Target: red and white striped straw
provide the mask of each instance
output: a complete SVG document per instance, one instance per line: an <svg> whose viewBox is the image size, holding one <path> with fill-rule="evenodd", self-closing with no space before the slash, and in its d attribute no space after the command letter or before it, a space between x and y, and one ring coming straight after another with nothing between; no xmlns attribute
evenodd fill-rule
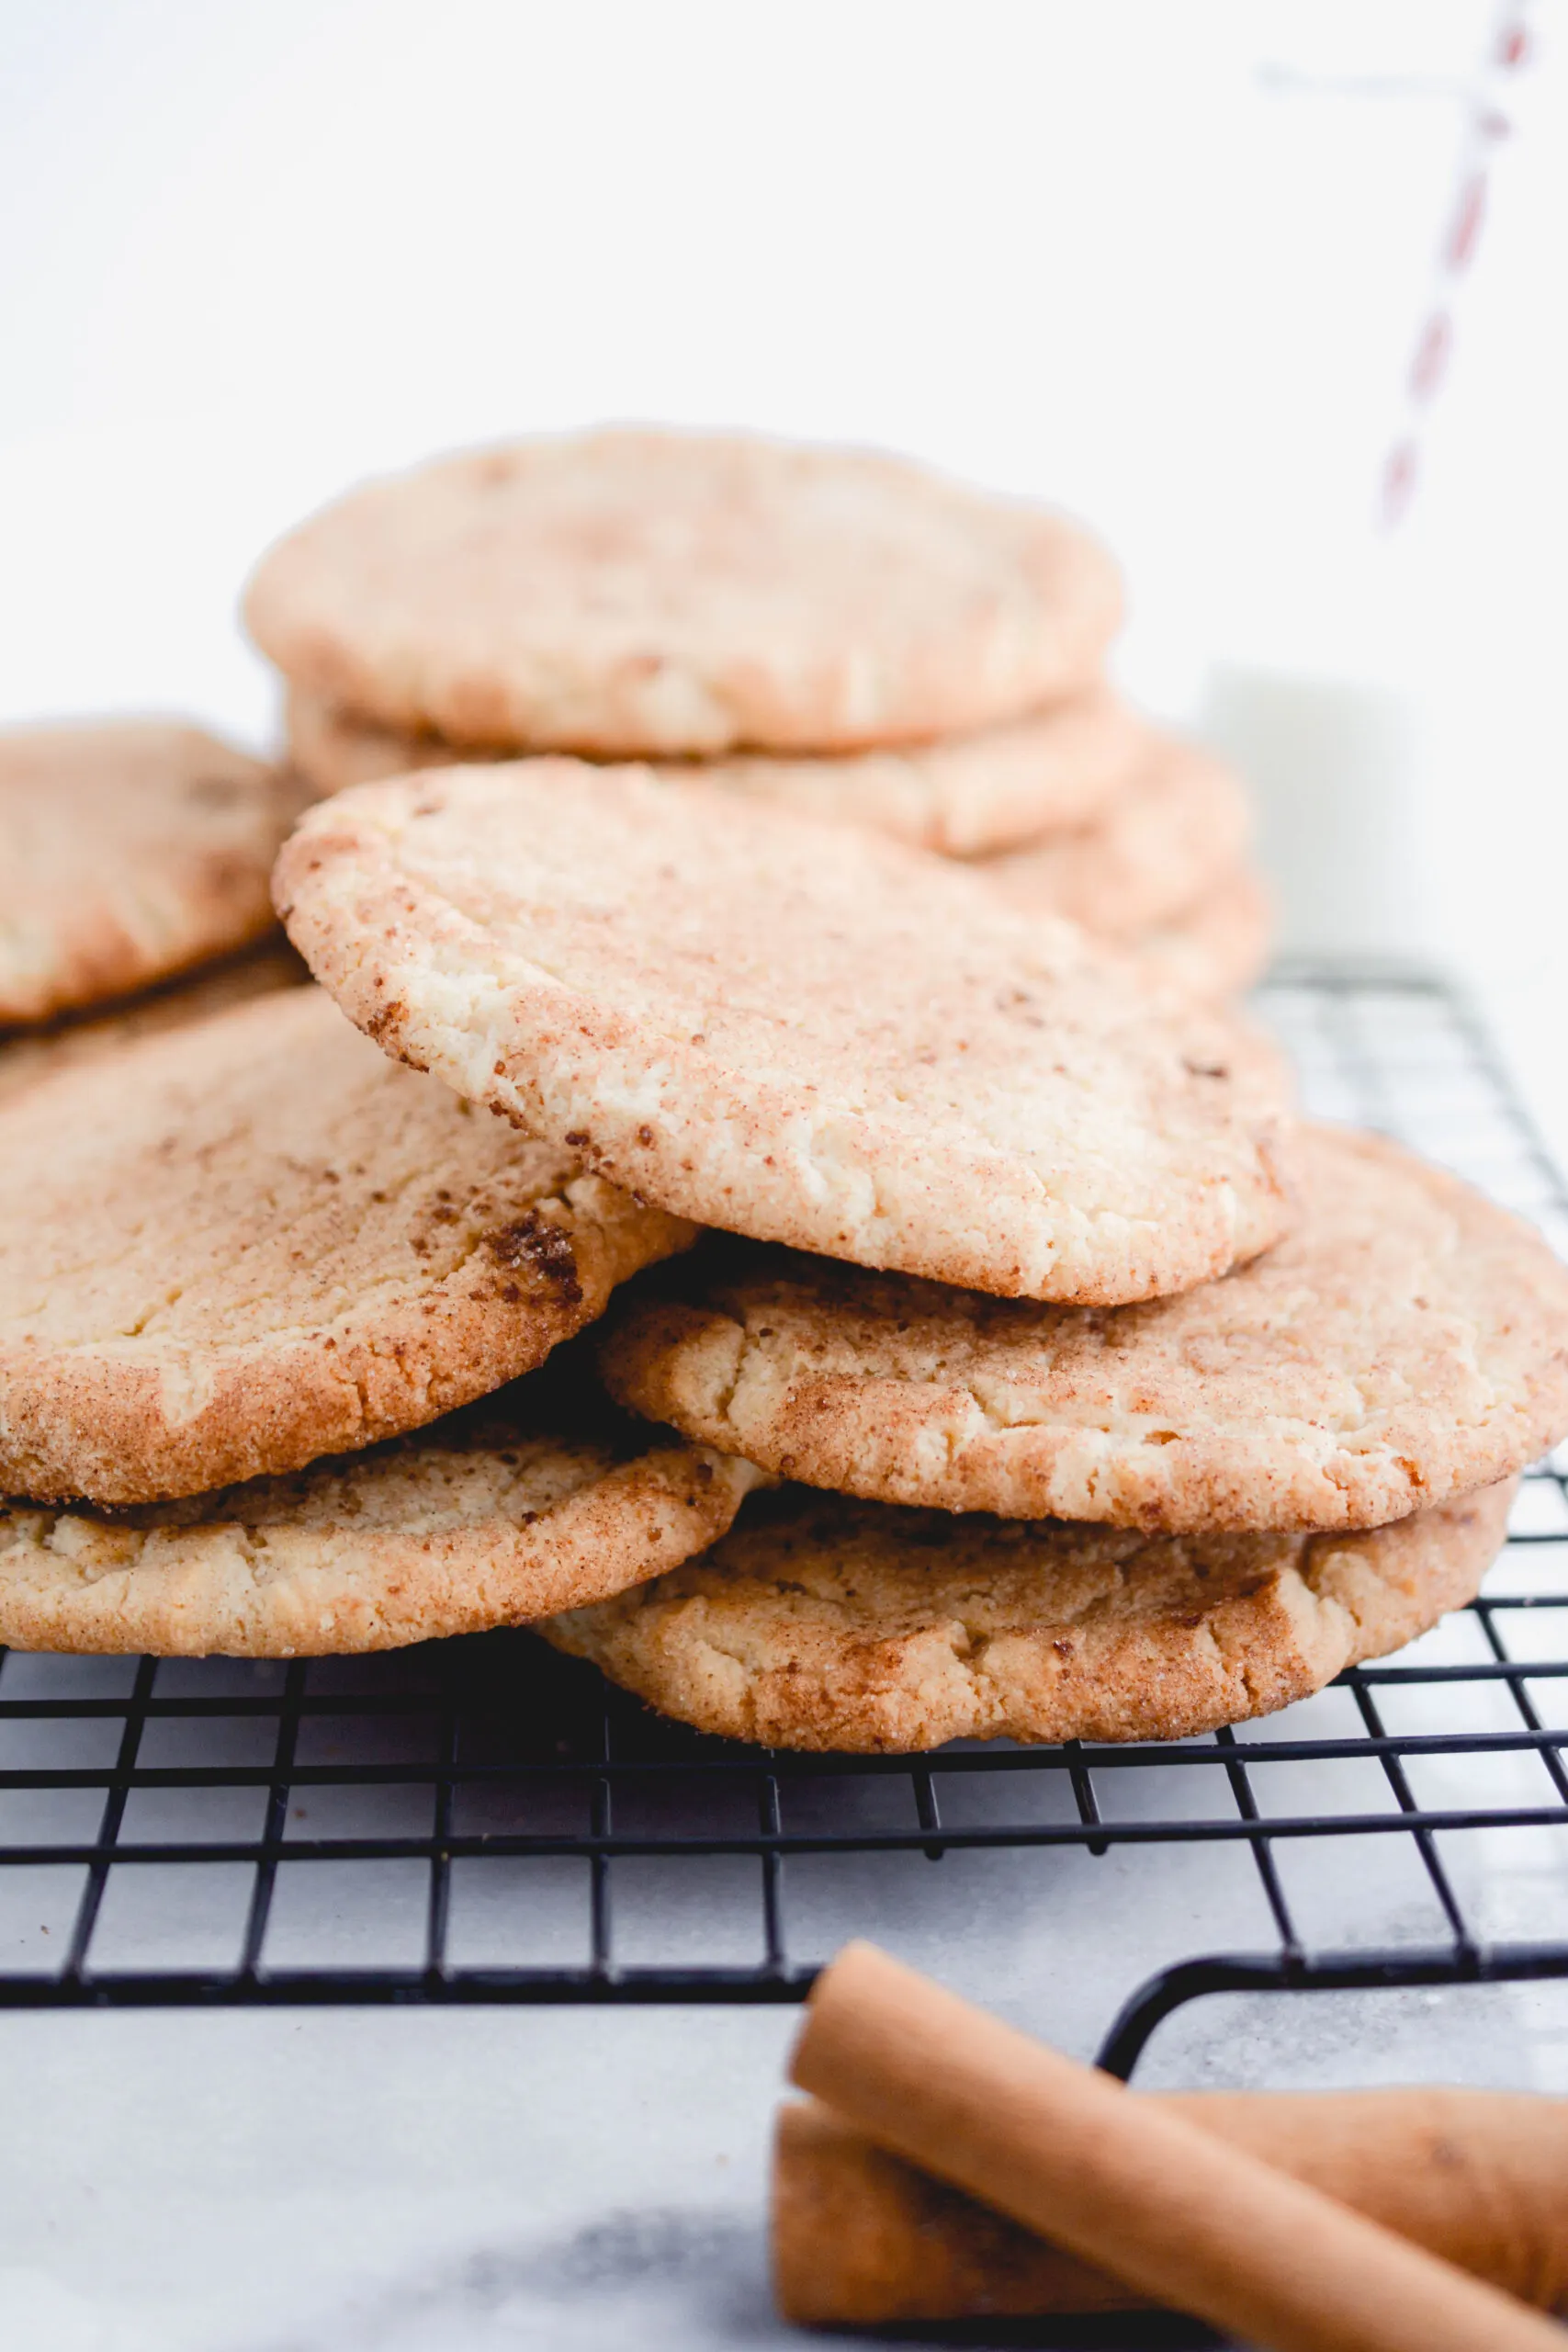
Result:
<svg viewBox="0 0 1568 2352"><path fill-rule="evenodd" d="M1454 312L1461 284L1473 266L1488 211L1490 176L1498 148L1515 129L1507 106L1513 80L1532 61L1534 43L1529 22L1529 0L1509 0L1498 12L1487 51L1477 69L1468 94L1466 134L1457 164L1447 222L1438 248L1430 295L1418 327L1406 376L1402 424L1383 460L1378 488L1378 519L1384 529L1395 529L1408 512L1419 476L1422 439L1430 409L1449 374L1454 342Z"/></svg>

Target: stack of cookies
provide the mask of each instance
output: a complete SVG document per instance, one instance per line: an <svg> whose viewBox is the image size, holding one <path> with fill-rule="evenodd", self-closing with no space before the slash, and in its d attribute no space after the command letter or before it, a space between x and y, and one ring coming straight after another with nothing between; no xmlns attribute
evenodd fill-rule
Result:
<svg viewBox="0 0 1568 2352"><path fill-rule="evenodd" d="M582 1611L710 1552L764 1470L614 1408L565 1344L602 1316L617 1284L694 1244L700 1220L923 1275L1054 1296L1138 1297L1218 1272L1274 1238L1286 1216L1274 1156L1286 1086L1271 1051L1059 926L1007 915L983 883L921 853L646 772L536 759L361 786L311 811L278 862L279 907L326 988L288 989L41 1078L0 1109L0 1639L18 1647L266 1656L354 1651Z"/></svg>
<svg viewBox="0 0 1568 2352"><path fill-rule="evenodd" d="M272 863L310 794L298 775L268 767L198 729L172 721L146 719L29 729L0 734L0 1101L62 1064L88 1058L132 1035L164 1028L305 978L276 925L268 891Z"/></svg>
<svg viewBox="0 0 1568 2352"><path fill-rule="evenodd" d="M890 459L724 438L613 431L463 456L355 492L298 530L262 562L247 601L252 633L286 675L289 755L320 793L423 767L564 752L595 760L647 760L762 804L784 806L971 862L1025 912L1063 915L1146 955L1158 973L1216 998L1248 986L1266 959L1268 896L1247 862L1250 811L1235 776L1205 753L1160 734L1119 700L1102 673L1122 604L1116 570L1100 545L1061 518L978 497Z"/></svg>
<svg viewBox="0 0 1568 2352"><path fill-rule="evenodd" d="M1184 1735L1287 1704L1354 1661L1395 1648L1475 1591L1502 1539L1514 1473L1568 1426L1568 1274L1529 1228L1384 1141L1295 1125L1274 1054L1235 1019L1166 990L1070 927L1009 913L975 876L887 842L637 770L538 759L362 786L311 811L279 860L279 899L291 936L343 1009L388 1051L657 1206L721 1231L625 1297L597 1341L601 1374L622 1406L777 1481L704 1556L546 1624L547 1637L689 1724L778 1747L908 1750L973 1736L1137 1738Z"/></svg>
<svg viewBox="0 0 1568 2352"><path fill-rule="evenodd" d="M933 856L1014 789L973 743L1089 708L1116 599L1104 558L1067 526L868 458L620 435L459 462L334 509L266 560L252 619L333 729L365 710L404 741L527 745L525 757L426 764L310 807L277 859L276 907L316 981L53 1073L0 1105L0 1634L17 1646L276 1656L364 1649L526 1621L669 1713L712 1732L800 1747L916 1750L953 1738L1180 1736L1287 1703L1472 1595L1500 1541L1514 1474L1568 1426L1568 1275L1530 1229L1384 1142L1299 1125L1280 1057L1238 1016L1051 910L1084 864L1066 839L994 858Z"/></svg>
<svg viewBox="0 0 1568 2352"><path fill-rule="evenodd" d="M633 1430L544 1360L602 1311L616 1283L694 1239L693 1227L585 1172L570 1148L525 1137L376 1050L319 989L301 986L127 1045L42 1079L0 1106L0 1642L32 1649L273 1656L368 1650L537 1616L677 1564L723 1532L755 1473L649 1429Z"/></svg>

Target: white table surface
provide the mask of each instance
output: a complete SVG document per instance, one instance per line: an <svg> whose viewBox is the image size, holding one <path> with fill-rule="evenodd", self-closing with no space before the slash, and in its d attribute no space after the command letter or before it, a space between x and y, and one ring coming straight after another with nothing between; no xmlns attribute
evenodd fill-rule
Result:
<svg viewBox="0 0 1568 2352"><path fill-rule="evenodd" d="M453 2011L0 2014L0 2344L41 2352L488 2352L501 2346L754 2346L794 2340L771 2315L762 2229L768 2130L794 2019L787 2009L485 2009ZM885 1941L948 1981L1080 2053L1092 2051L1124 1996L1157 1964L1182 1954L1271 1943L1256 1874L1238 1846L1041 1852L828 1858L806 1876L796 1905L815 1957L874 1916ZM1427 2079L1568 2090L1568 1985L1408 1994L1211 1999L1185 2009L1159 2031L1138 2077L1145 2083L1303 2086ZM1418 1891L1344 1845L1289 1858L1310 1923L1325 1935L1341 1913L1384 1940L1433 1936ZM1568 1936L1568 1877L1517 1833L1479 1833L1469 1848L1470 1894L1493 1934ZM1560 1140L1567 1105L1554 1089L1554 1006L1527 995L1494 1007L1511 1056ZM654 1951L701 1957L714 1930L701 1897L644 1920Z"/></svg>
<svg viewBox="0 0 1568 2352"><path fill-rule="evenodd" d="M479 2352L503 2346L753 2346L805 2340L778 2325L768 2304L762 2231L768 2124L794 2020L786 2011L647 2010L54 2015L0 2018L0 2075L8 2122L0 2156L0 2343L46 2352ZM1163 2031L1140 2078L1153 2083L1296 2085L1437 2079L1568 2090L1568 2002L1557 1987L1213 2002L1194 2007ZM1005 2007L1081 2048L1087 2040L1046 1993ZM946 1972L994 1995L989 1970Z"/></svg>

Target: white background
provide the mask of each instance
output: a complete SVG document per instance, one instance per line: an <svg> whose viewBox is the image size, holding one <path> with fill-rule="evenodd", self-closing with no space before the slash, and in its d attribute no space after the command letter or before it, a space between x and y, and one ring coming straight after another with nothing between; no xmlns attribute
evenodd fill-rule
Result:
<svg viewBox="0 0 1568 2352"><path fill-rule="evenodd" d="M1376 487L1452 202L1467 95L1496 20L1483 0L6 0L0 20L0 718L107 707L186 707L261 740L272 726L272 687L233 626L236 591L261 544L348 479L463 440L617 416L727 423L895 444L1001 486L1055 497L1099 524L1127 562L1135 602L1122 673L1156 707L1201 717L1212 664L1399 681L1425 698L1404 910L1372 909L1389 936L1539 982L1550 970L1568 752L1556 682L1567 611L1559 554L1568 537L1568 341L1560 329L1568 203L1568 92L1562 0L1535 0L1532 65L1500 92L1516 130L1497 146L1479 264L1460 292L1454 370L1428 421L1416 506L1393 543L1372 529ZM1325 882L1369 854L1342 810Z"/></svg>
<svg viewBox="0 0 1568 2352"><path fill-rule="evenodd" d="M1469 77L1495 20L1486 0L8 0L0 19L0 715L155 703L190 705L257 735L269 724L269 689L232 628L234 593L260 543L352 476L468 438L618 416L721 421L894 443L1007 487L1056 496L1100 524L1126 560L1137 601L1128 673L1156 701L1190 705L1213 658L1375 673L1395 662L1472 672L1510 711L1562 644L1568 353L1559 328L1568 205L1568 91L1562 0L1537 0L1535 62L1506 94L1517 132L1499 147L1478 266L1462 293L1453 378L1432 414L1421 492L1399 547L1381 548L1371 527L1375 485L1450 202Z"/></svg>

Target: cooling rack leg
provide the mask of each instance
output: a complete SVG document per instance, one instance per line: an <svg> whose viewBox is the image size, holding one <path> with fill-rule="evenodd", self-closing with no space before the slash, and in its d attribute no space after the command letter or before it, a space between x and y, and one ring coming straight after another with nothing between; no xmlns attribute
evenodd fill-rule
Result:
<svg viewBox="0 0 1568 2352"><path fill-rule="evenodd" d="M1147 1978L1122 2008L1096 2055L1099 2067L1123 2081L1129 2080L1154 2030L1179 2007L1208 1995L1252 1993L1320 1993L1358 1990L1390 1990L1568 1978L1568 1951L1560 1945L1498 1945L1479 1952L1449 1946L1404 1949L1398 1952L1325 1953L1307 1961L1278 1955L1213 1955L1188 1960Z"/></svg>

